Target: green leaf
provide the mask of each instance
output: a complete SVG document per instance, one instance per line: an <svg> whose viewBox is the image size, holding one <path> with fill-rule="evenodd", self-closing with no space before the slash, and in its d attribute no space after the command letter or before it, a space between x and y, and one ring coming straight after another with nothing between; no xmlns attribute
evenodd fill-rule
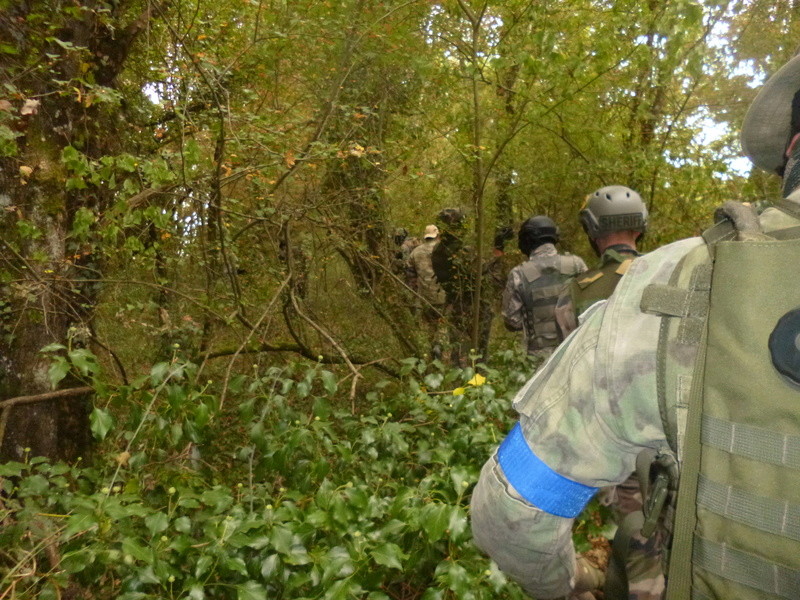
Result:
<svg viewBox="0 0 800 600"><path fill-rule="evenodd" d="M139 560L148 563L152 560L152 551L147 547L141 544L135 539L126 536L122 541L122 550L124 554L128 554L137 560Z"/></svg>
<svg viewBox="0 0 800 600"><path fill-rule="evenodd" d="M270 537L273 547L282 554L287 555L291 553L294 535L290 530L284 527L276 527L273 531Z"/></svg>
<svg viewBox="0 0 800 600"><path fill-rule="evenodd" d="M458 563L453 561L442 561L436 569L437 578L445 584L449 589L453 591L458 598L464 598L471 595L472 582L466 569Z"/></svg>
<svg viewBox="0 0 800 600"><path fill-rule="evenodd" d="M265 579L269 579L275 573L276 569L280 566L280 562L278 554L272 554L265 559L262 564L260 572Z"/></svg>
<svg viewBox="0 0 800 600"><path fill-rule="evenodd" d="M41 348L40 352L45 353L50 352L54 352L66 349L65 345L58 343L51 343L42 348Z"/></svg>
<svg viewBox="0 0 800 600"><path fill-rule="evenodd" d="M90 428L95 438L99 440L103 440L113 425L113 417L108 412L101 408L95 407L90 414Z"/></svg>
<svg viewBox="0 0 800 600"><path fill-rule="evenodd" d="M386 543L376 548L371 554L373 559L377 564L396 569L402 569L402 561L408 558L408 555L403 552L399 546L393 543Z"/></svg>
<svg viewBox="0 0 800 600"><path fill-rule="evenodd" d="M191 586L189 592L189 596L190 600L205 600L206 596L205 597L204 587L202 584L196 583Z"/></svg>
<svg viewBox="0 0 800 600"><path fill-rule="evenodd" d="M207 573L214 562L214 560L211 556L207 555L202 555L198 560L195 566L194 574L196 578L200 578Z"/></svg>
<svg viewBox="0 0 800 600"><path fill-rule="evenodd" d="M338 385L335 375L331 372L323 369L320 373L320 376L323 382L323 385L328 395L332 396L337 391Z"/></svg>
<svg viewBox="0 0 800 600"><path fill-rule="evenodd" d="M87 376L90 374L96 374L98 370L98 366L96 358L91 352L85 349L78 349L68 352L69 359L82 375Z"/></svg>
<svg viewBox="0 0 800 600"><path fill-rule="evenodd" d="M254 581L249 581L244 584L236 586L237 594L237 600L267 600L267 593L265 587Z"/></svg>
<svg viewBox="0 0 800 600"><path fill-rule="evenodd" d="M189 533L191 530L191 521L188 516L183 516L178 518L174 521L173 525L176 531L183 533Z"/></svg>
<svg viewBox="0 0 800 600"><path fill-rule="evenodd" d="M157 513L154 513L145 518L145 524L151 535L155 536L155 535L164 531L169 527L169 519L167 515L161 511Z"/></svg>
<svg viewBox="0 0 800 600"><path fill-rule="evenodd" d="M17 462L12 461L5 463L0 463L0 477L16 477L21 475L27 469L27 465Z"/></svg>
<svg viewBox="0 0 800 600"><path fill-rule="evenodd" d="M48 370L48 378L53 389L57 388L58 383L64 379L69 372L71 367L65 358L60 356L56 357Z"/></svg>
<svg viewBox="0 0 800 600"><path fill-rule="evenodd" d="M442 538L449 524L450 518L450 510L448 505L439 503L429 503L420 510L420 521L423 528L431 541L436 541Z"/></svg>

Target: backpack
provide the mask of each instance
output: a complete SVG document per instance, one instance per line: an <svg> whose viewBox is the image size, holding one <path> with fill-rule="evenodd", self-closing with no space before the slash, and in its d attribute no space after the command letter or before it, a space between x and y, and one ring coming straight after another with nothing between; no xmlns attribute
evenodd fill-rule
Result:
<svg viewBox="0 0 800 600"><path fill-rule="evenodd" d="M721 208L721 221L702 235L707 243L686 255L673 273L669 285L649 285L642 298L641 309L662 316L657 369L659 404L670 447L659 452L652 463L644 456L638 471L643 484L644 511L639 520L644 536L653 531L658 520L673 538L668 560L667 600L682 600L799 598L800 594L800 276L800 226L762 233L755 210L731 201ZM673 368L676 355L695 363L692 377L679 377ZM800 220L800 206L786 201L776 207Z"/></svg>

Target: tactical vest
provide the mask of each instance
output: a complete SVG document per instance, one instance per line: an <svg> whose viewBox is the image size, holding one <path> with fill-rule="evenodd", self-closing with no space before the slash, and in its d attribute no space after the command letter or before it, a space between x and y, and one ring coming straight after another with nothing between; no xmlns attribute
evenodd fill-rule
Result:
<svg viewBox="0 0 800 600"><path fill-rule="evenodd" d="M570 294L576 316L584 313L592 304L610 297L620 280L627 270L637 254L622 254L616 251L608 259L604 253L603 264L598 268L592 269L575 277L570 283Z"/></svg>
<svg viewBox="0 0 800 600"><path fill-rule="evenodd" d="M528 352L558 346L561 340L555 318L555 307L559 296L569 278L577 273L575 257L569 255L554 255L535 260L528 260L519 266L521 273L521 293Z"/></svg>
<svg viewBox="0 0 800 600"><path fill-rule="evenodd" d="M667 600L756 600L800 598L800 276L800 225L763 234L754 210L730 201L722 209L726 219L702 235L708 242L686 255L674 272L668 285L650 285L641 300L642 309L662 316L657 372L659 403L670 448L664 448L649 471L651 476L644 492L643 534L651 532L659 516L674 536L669 556ZM691 378L676 370L676 361L695 365ZM676 456L680 459L680 475L676 503L667 499L678 483ZM781 209L800 219L797 206L787 202Z"/></svg>

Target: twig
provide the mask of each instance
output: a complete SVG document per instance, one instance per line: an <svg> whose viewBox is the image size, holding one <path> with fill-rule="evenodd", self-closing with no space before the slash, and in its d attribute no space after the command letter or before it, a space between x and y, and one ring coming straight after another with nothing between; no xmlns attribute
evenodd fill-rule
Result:
<svg viewBox="0 0 800 600"><path fill-rule="evenodd" d="M283 281L264 312L247 335L235 352L228 364L225 375L222 392L220 396L219 407L219 411L221 411L227 395L228 385L232 368L238 356L242 351L266 317L272 312L274 305L291 279L291 272Z"/></svg>
<svg viewBox="0 0 800 600"><path fill-rule="evenodd" d="M9 415L13 406L76 396L80 396L92 392L94 388L87 386L80 386L82 387L71 388L38 394L34 395L20 396L0 401L0 447L2 445Z"/></svg>

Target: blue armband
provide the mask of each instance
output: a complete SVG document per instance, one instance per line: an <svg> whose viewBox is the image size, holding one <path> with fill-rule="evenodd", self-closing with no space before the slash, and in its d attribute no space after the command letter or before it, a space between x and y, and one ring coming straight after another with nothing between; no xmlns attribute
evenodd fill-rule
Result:
<svg viewBox="0 0 800 600"><path fill-rule="evenodd" d="M499 447L497 455L499 463L507 480L524 499L541 510L554 515L569 518L577 517L599 488L578 483L563 476L553 470L536 456L526 441L519 422L517 423Z"/></svg>

